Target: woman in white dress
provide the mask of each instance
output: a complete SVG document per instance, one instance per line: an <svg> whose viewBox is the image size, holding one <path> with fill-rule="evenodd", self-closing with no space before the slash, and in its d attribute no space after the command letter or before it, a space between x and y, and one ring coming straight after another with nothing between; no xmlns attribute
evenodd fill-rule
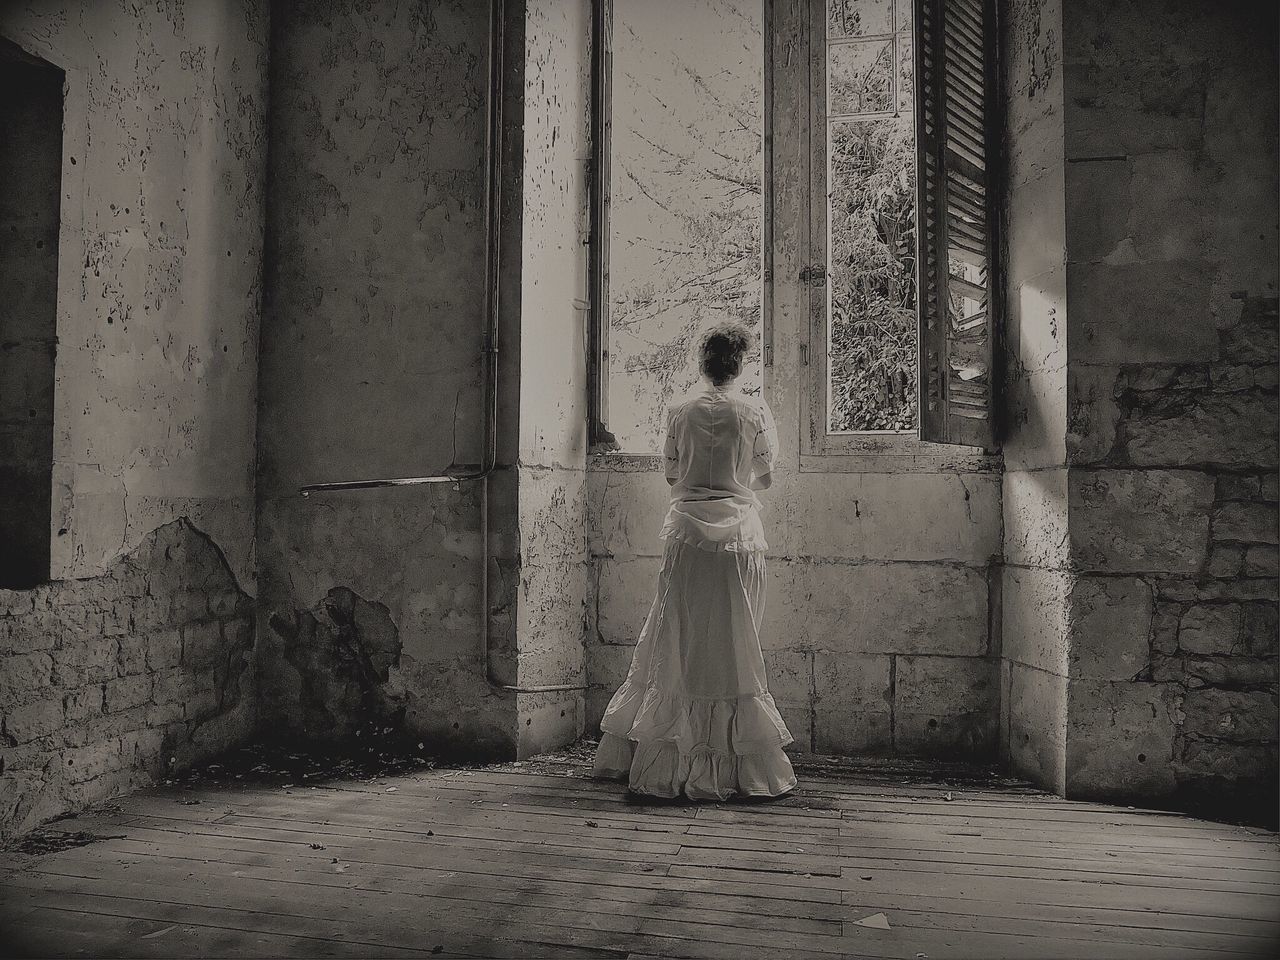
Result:
<svg viewBox="0 0 1280 960"><path fill-rule="evenodd" d="M765 401L745 396L735 385L751 335L745 328L735 325L714 329L701 343L704 388L669 410L664 455L672 499L661 535L665 542L664 562L655 598L640 634L627 677L609 703L601 723L602 736L594 764L594 776L628 780L631 791L650 796L718 800L734 797L778 797L797 786L792 766L782 748L793 740L769 693L759 637L765 598L765 540L756 491L770 487L777 444L776 425Z"/></svg>

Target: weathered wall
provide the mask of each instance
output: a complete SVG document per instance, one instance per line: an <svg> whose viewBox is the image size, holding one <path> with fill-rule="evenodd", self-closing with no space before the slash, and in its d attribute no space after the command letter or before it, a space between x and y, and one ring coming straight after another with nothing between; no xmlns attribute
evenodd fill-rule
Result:
<svg viewBox="0 0 1280 960"><path fill-rule="evenodd" d="M1063 19L1066 68L1067 323L1070 550L1079 573L1071 615L1071 677L1066 774L1068 795L1165 797L1245 812L1275 810L1277 713L1277 259L1277 10L1273 4L1070 0Z"/></svg>
<svg viewBox="0 0 1280 960"><path fill-rule="evenodd" d="M0 834L19 832L53 816L135 788L242 742L254 730L255 710L251 656L253 641L253 601L240 587L221 550L185 518L155 529L134 549L114 560L104 574L18 591L0 591L0 702L2 709L3 772L0 776Z"/></svg>
<svg viewBox="0 0 1280 960"><path fill-rule="evenodd" d="M219 750L250 731L252 674L242 663L248 640L244 591L253 589L253 473L266 101L266 4L250 0L144 6L32 0L0 6L0 35L65 71L58 270L51 583L29 591L3 593L0 710L3 716L0 816L6 830L127 788L166 766Z"/></svg>
<svg viewBox="0 0 1280 960"><path fill-rule="evenodd" d="M481 487L475 483L427 485L298 497L302 483L442 473L452 463L478 463L482 455L488 33L489 5L466 1L394 5L312 0L273 7L270 205L268 216L268 306L262 335L259 536L264 721L275 729L308 736L345 734L372 720L428 738L436 750L456 745L476 755L515 753L514 700L492 691L481 671ZM505 523L493 532L500 557L514 554L514 485L505 471L494 483L490 512ZM495 632L506 636L511 603L498 595ZM367 666L334 677L330 664L343 655ZM494 563L498 588L509 580L510 559ZM509 644L503 644L495 672L511 673Z"/></svg>
<svg viewBox="0 0 1280 960"><path fill-rule="evenodd" d="M1067 714L1068 610L1073 581L1068 548L1067 460L1066 229L1061 0L1014 0L1001 5L1002 87L1006 106L1007 166L1004 227L1006 245L1005 282L1003 452L1004 563L1001 579L1001 755L1013 769L1059 791L1064 788Z"/></svg>
<svg viewBox="0 0 1280 960"><path fill-rule="evenodd" d="M587 231L587 167L589 160L590 3L586 0L527 0L524 18L522 204L518 503L520 540L519 591L517 597L518 684L526 686L584 684L583 640L587 578L585 530ZM526 755L573 740L583 730L583 693L579 691L519 695L519 755Z"/></svg>

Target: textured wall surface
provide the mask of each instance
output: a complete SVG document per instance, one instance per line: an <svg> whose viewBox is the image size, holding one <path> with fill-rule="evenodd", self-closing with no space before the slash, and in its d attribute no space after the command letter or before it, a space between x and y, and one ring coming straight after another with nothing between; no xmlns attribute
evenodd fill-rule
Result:
<svg viewBox="0 0 1280 960"><path fill-rule="evenodd" d="M1241 2L1208 5L1182 0L1158 5L1073 0L1065 17L1068 282L1068 428L1070 549L1080 576L1074 588L1067 773L1069 794L1164 796L1231 812L1275 811L1277 765L1277 389L1277 270L1277 12L1273 4Z"/></svg>
<svg viewBox="0 0 1280 960"><path fill-rule="evenodd" d="M1003 89L1005 98L1008 171L1005 200L1006 276L1003 509L1004 521L1001 605L1001 754L1015 770L1059 791L1064 789L1067 709L1068 607L1074 577L1069 561L1067 484L1066 215L1063 104L1062 0L1016 0L1002 5Z"/></svg>
<svg viewBox="0 0 1280 960"><path fill-rule="evenodd" d="M218 546L184 519L153 530L135 549L113 561L105 574L18 591L0 591L0 739L4 768L0 780L0 835L18 832L53 816L137 787L224 750L248 737L254 729L255 713L251 651L253 644L253 601L242 591Z"/></svg>
<svg viewBox="0 0 1280 960"><path fill-rule="evenodd" d="M48 0L33 0L0 7L0 34L66 71L63 149L54 448L52 570L54 578L92 576L161 524L185 515L216 539L242 583L252 584L254 407L260 296L267 22L265 1L243 0L139 6Z"/></svg>
<svg viewBox="0 0 1280 960"><path fill-rule="evenodd" d="M525 16L522 212L521 356L519 466L520 587L517 599L518 680L521 685L584 684L583 636L587 589L585 513L586 401L585 331L587 296L587 196L590 5L586 0L528 0ZM583 693L571 692L521 695L518 707L521 756L570 741L583 731Z"/></svg>
<svg viewBox="0 0 1280 960"><path fill-rule="evenodd" d="M221 749L250 730L252 673L243 662L250 634L245 592L253 590L253 471L265 139L267 20L265 3L254 1L129 5L34 0L0 6L0 35L65 72L53 422L51 582L33 590L4 593L0 608L1 817L7 830L124 789L163 769Z"/></svg>
<svg viewBox="0 0 1280 960"><path fill-rule="evenodd" d="M476 463L481 457L485 258L485 148L488 77L488 5L464 0L433 4L361 4L316 0L273 9L270 205L268 216L268 304L262 334L259 535L264 719L293 734L329 736L375 720L431 738L433 748L461 743L476 753L514 753L514 701L494 694L480 673L480 487L443 484L298 497L301 483L441 473L452 463ZM328 666L336 642L372 668L335 677ZM493 511L514 524L514 488L508 478L494 493ZM510 531L496 530L509 555L516 543Z"/></svg>

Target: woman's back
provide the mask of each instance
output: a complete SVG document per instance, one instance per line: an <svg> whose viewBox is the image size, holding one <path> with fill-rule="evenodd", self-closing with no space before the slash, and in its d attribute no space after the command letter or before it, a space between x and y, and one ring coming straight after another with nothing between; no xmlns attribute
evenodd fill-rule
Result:
<svg viewBox="0 0 1280 960"><path fill-rule="evenodd" d="M751 487L752 475L761 476L770 472L776 448L776 430L771 413L764 402L747 396L732 385L709 386L675 406L669 412L664 454L667 479L672 483L673 500L691 501L733 498L755 505L758 501Z"/></svg>

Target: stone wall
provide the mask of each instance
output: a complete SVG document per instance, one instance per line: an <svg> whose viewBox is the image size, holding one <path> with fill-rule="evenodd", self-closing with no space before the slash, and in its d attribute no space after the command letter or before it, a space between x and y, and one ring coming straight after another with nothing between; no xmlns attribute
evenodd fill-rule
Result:
<svg viewBox="0 0 1280 960"><path fill-rule="evenodd" d="M1142 799L1255 818L1275 815L1277 696L1277 250L1276 13L1257 4L1152 3L1020 0L1006 5L1006 88L1009 94L1009 430L1005 446L1004 753L1015 769L1072 796Z"/></svg>
<svg viewBox="0 0 1280 960"><path fill-rule="evenodd" d="M1066 139L1068 219L1068 443L1072 554L1077 570L1067 778L1069 795L1163 797L1243 815L1275 809L1277 766L1277 362L1277 12L1272 5L1241 2L1206 5L1183 0L1159 5L1076 0L1063 23L1067 62Z"/></svg>
<svg viewBox="0 0 1280 960"><path fill-rule="evenodd" d="M256 715L251 664L254 603L237 582L219 547L185 519L159 527L99 576L44 585L31 590L0 592L0 837L20 832L48 818L146 784L243 741L254 729Z"/></svg>
<svg viewBox="0 0 1280 960"><path fill-rule="evenodd" d="M60 221L56 232L58 252L49 583L0 594L0 826L4 833L125 789L231 745L253 727L253 669L245 660L250 632L246 596L253 588L253 464L265 156L267 4L254 0L127 6L63 0L31 0L0 5L0 36L64 71Z"/></svg>

